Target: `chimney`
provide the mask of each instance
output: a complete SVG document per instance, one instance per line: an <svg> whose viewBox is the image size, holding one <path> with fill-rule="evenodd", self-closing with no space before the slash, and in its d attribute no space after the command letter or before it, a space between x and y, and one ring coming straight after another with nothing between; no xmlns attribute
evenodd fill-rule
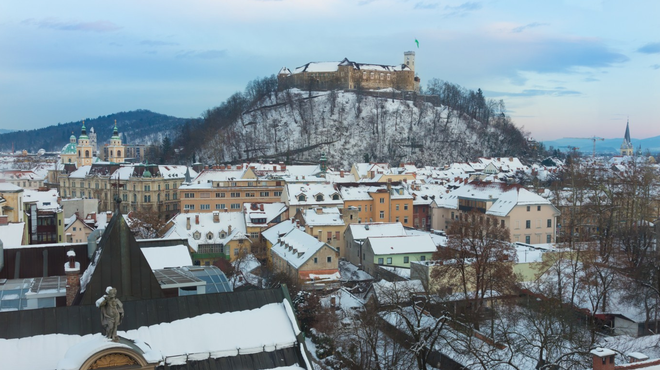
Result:
<svg viewBox="0 0 660 370"><path fill-rule="evenodd" d="M67 280L66 289L66 302L67 306L71 306L74 300L80 289L80 263L75 261L76 254L73 250L69 250L67 253L68 260L65 264L65 271Z"/></svg>
<svg viewBox="0 0 660 370"><path fill-rule="evenodd" d="M7 225L8 223L8 216L6 215L0 215L0 225Z"/></svg>
<svg viewBox="0 0 660 370"><path fill-rule="evenodd" d="M343 178L344 176L345 175L343 170L340 170L340 178Z"/></svg>
<svg viewBox="0 0 660 370"><path fill-rule="evenodd" d="M199 225L199 215L195 215L195 224L198 225Z"/></svg>
<svg viewBox="0 0 660 370"><path fill-rule="evenodd" d="M231 235L232 231L232 227L230 224L228 227L228 235Z"/></svg>
<svg viewBox="0 0 660 370"><path fill-rule="evenodd" d="M213 222L215 223L219 223L219 212L215 211L213 213Z"/></svg>
<svg viewBox="0 0 660 370"><path fill-rule="evenodd" d="M208 170L209 168L209 166L208 165L204 165L204 170Z"/></svg>
<svg viewBox="0 0 660 370"><path fill-rule="evenodd" d="M186 219L186 230L190 230L191 228L190 216L187 216Z"/></svg>
<svg viewBox="0 0 660 370"><path fill-rule="evenodd" d="M615 370L614 359L616 352L609 349L599 347L591 351L592 357L592 364L593 370Z"/></svg>
<svg viewBox="0 0 660 370"><path fill-rule="evenodd" d="M264 211L264 205L262 204L259 205L260 211L264 212L262 211Z"/></svg>
<svg viewBox="0 0 660 370"><path fill-rule="evenodd" d="M323 208L317 208L316 210L316 214L323 214Z"/></svg>
<svg viewBox="0 0 660 370"><path fill-rule="evenodd" d="M112 211L106 211L106 217L108 218L112 218Z"/></svg>

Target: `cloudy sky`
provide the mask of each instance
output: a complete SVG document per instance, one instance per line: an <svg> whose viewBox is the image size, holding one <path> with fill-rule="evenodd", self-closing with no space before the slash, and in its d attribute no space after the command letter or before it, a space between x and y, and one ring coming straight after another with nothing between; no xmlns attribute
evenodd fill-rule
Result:
<svg viewBox="0 0 660 370"><path fill-rule="evenodd" d="M292 68L311 61L339 61L345 57L361 63L401 64L404 50L417 51L416 71L423 83L434 77L473 89L482 88L487 98L503 99L514 121L536 139L547 140L570 136L622 137L629 116L634 139L660 135L658 108L660 95L660 1L621 1L577 0L534 1L524 0L445 1L423 0L234 0L132 0L98 1L1 1L0 5L0 129L28 129L141 108L179 117L199 117L204 110L218 105L234 92L243 90L249 80L274 74L283 66Z"/></svg>

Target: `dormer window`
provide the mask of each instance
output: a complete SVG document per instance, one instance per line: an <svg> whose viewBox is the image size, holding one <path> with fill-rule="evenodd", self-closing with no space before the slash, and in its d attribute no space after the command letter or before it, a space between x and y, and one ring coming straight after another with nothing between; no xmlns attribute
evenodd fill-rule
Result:
<svg viewBox="0 0 660 370"><path fill-rule="evenodd" d="M332 195L332 200L339 200L339 194L336 193Z"/></svg>
<svg viewBox="0 0 660 370"><path fill-rule="evenodd" d="M306 196L303 194L302 194L298 196L298 201L302 202L306 201Z"/></svg>
<svg viewBox="0 0 660 370"><path fill-rule="evenodd" d="M226 235L225 231L220 231L219 233L219 237L221 238L225 238L226 236Z"/></svg>
<svg viewBox="0 0 660 370"><path fill-rule="evenodd" d="M193 234L193 238L196 240L199 240L201 237L201 233L199 231L195 231Z"/></svg>
<svg viewBox="0 0 660 370"><path fill-rule="evenodd" d="M213 234L212 232L208 232L207 235L207 240L212 240L213 238Z"/></svg>
<svg viewBox="0 0 660 370"><path fill-rule="evenodd" d="M317 196L316 194L316 200L317 202L321 202L324 201L324 196L322 194L318 194Z"/></svg>

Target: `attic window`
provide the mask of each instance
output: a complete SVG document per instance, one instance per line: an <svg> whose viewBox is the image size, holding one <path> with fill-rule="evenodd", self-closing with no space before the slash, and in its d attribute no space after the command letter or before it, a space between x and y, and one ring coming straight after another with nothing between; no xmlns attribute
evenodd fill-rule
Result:
<svg viewBox="0 0 660 370"><path fill-rule="evenodd" d="M223 231L222 230L219 234L220 239L221 238L225 238L226 237L226 233Z"/></svg>
<svg viewBox="0 0 660 370"><path fill-rule="evenodd" d="M201 237L201 233L199 231L195 231L193 234L193 238L196 240L199 240Z"/></svg>
<svg viewBox="0 0 660 370"><path fill-rule="evenodd" d="M323 195L322 194L318 194L317 196L316 194L316 201L319 202L323 201L324 199Z"/></svg>
<svg viewBox="0 0 660 370"><path fill-rule="evenodd" d="M212 232L208 232L207 234L207 238L208 240L212 240L213 238L213 234Z"/></svg>
<svg viewBox="0 0 660 370"><path fill-rule="evenodd" d="M306 196L303 194L302 194L298 196L298 201L302 202L306 201Z"/></svg>
<svg viewBox="0 0 660 370"><path fill-rule="evenodd" d="M339 200L339 195L336 193L332 195L332 200Z"/></svg>

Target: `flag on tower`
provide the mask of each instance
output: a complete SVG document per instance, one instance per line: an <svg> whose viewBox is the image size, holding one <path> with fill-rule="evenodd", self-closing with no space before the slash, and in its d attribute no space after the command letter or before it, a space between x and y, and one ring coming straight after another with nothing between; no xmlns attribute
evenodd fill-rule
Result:
<svg viewBox="0 0 660 370"><path fill-rule="evenodd" d="M417 46L418 49L419 47L419 42L416 38L415 41L415 42Z"/></svg>

